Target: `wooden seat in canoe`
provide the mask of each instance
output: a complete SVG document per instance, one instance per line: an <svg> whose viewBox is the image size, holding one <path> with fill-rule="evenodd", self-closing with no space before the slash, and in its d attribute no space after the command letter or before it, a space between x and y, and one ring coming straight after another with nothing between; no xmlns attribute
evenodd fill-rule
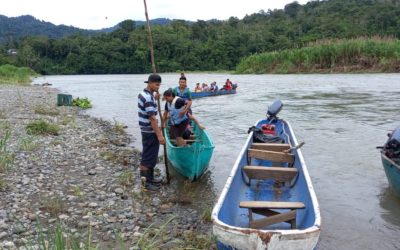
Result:
<svg viewBox="0 0 400 250"><path fill-rule="evenodd" d="M284 152L279 152L268 150L266 150L254 149L251 148L247 150L248 164L251 165L251 159L253 158L271 161L271 162L276 163L288 163L290 167L291 166L293 165L295 158L293 154Z"/></svg>
<svg viewBox="0 0 400 250"><path fill-rule="evenodd" d="M292 181L295 176L297 175L298 171L296 168L280 167L276 167L254 166L244 166L243 169L247 176L250 180L253 179L263 180L268 179L273 179L277 181L282 182Z"/></svg>
<svg viewBox="0 0 400 250"><path fill-rule="evenodd" d="M283 222L290 223L291 225L291 229L296 229L296 213L297 209L304 209L305 207L304 203L300 202L287 202L265 201L241 201L239 205L240 208L247 208L249 212L249 228L259 229L263 228L267 226ZM253 218L253 212L254 213L265 216L267 217L255 220ZM285 212L278 212L271 209L288 209L291 211Z"/></svg>
<svg viewBox="0 0 400 250"><path fill-rule="evenodd" d="M199 140L194 140L188 139L190 140L182 140L186 142L185 146L186 144L190 144L201 141ZM179 146L177 144L177 140L175 139L170 139L171 143L175 146Z"/></svg>
<svg viewBox="0 0 400 250"><path fill-rule="evenodd" d="M250 147L251 149L264 150L269 151L282 152L285 150L290 150L290 146L289 144L271 143L253 143Z"/></svg>

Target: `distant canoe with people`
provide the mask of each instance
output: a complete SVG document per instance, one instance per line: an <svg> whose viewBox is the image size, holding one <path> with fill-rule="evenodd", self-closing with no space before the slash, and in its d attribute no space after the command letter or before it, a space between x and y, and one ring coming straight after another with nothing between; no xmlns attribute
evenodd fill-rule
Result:
<svg viewBox="0 0 400 250"><path fill-rule="evenodd" d="M215 91L210 91L196 92L192 92L191 94L191 98L194 99L205 97L214 96L225 95L232 94L236 94L237 84L233 84L233 89L229 90L222 89Z"/></svg>

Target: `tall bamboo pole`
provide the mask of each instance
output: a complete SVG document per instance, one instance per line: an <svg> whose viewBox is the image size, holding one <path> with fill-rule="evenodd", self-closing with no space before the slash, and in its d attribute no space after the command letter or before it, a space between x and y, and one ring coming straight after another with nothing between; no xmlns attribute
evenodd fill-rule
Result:
<svg viewBox="0 0 400 250"><path fill-rule="evenodd" d="M154 50L152 36L150 25L147 8L146 0L144 0L145 15L147 23L148 39L149 46L150 50L151 58L152 69L153 73L156 73L156 68L154 56ZM163 147L164 151L164 157L165 169L167 178L167 182L169 185L170 179L168 163L168 160L166 146L164 143ZM163 124L163 120L161 112L161 107L159 97L157 100L158 106L158 110L160 118L161 124ZM165 137L164 129L162 129L163 136Z"/></svg>

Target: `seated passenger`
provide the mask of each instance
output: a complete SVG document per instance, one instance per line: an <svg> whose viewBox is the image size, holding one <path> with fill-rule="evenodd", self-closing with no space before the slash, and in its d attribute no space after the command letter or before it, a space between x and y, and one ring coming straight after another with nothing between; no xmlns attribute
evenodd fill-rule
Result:
<svg viewBox="0 0 400 250"><path fill-rule="evenodd" d="M228 78L225 83L225 84L222 89L225 90L232 90L232 83Z"/></svg>
<svg viewBox="0 0 400 250"><path fill-rule="evenodd" d="M202 88L200 85L200 83L197 83L195 88L194 91L195 92L202 92L203 89Z"/></svg>
<svg viewBox="0 0 400 250"><path fill-rule="evenodd" d="M210 89L209 86L205 83L203 83L202 86L203 92L207 92L211 90Z"/></svg>
<svg viewBox="0 0 400 250"><path fill-rule="evenodd" d="M218 87L215 81L211 83L210 86L210 91L214 91L212 92L218 91Z"/></svg>

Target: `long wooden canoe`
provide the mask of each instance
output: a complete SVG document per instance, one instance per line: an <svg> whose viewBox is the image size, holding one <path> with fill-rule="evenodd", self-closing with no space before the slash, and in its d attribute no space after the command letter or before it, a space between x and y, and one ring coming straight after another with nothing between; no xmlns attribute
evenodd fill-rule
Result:
<svg viewBox="0 0 400 250"><path fill-rule="evenodd" d="M217 245L218 249L274 249L297 250L314 249L319 239L321 220L319 206L304 159L293 131L288 122L275 117L258 121L255 125L258 129L267 124L275 126L276 135L283 139L285 143L253 143L253 132L250 133L235 163L219 198L212 212L213 232L218 241Z"/></svg>
<svg viewBox="0 0 400 250"><path fill-rule="evenodd" d="M214 150L214 145L210 137L206 131L199 128L192 122L193 131L194 135L192 140L188 140L188 144L184 146L179 147L175 145L174 140L170 138L169 129L165 128L166 142L168 158L174 168L182 175L193 181L197 180L200 176L204 173L208 166Z"/></svg>

